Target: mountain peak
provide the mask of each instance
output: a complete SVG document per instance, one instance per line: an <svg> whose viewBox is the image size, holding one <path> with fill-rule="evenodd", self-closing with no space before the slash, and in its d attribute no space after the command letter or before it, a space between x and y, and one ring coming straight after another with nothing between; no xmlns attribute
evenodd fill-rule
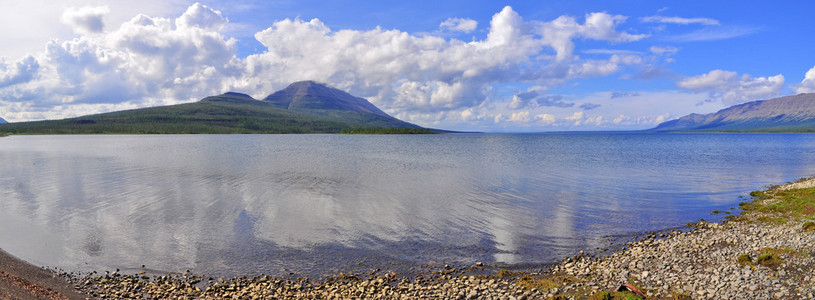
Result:
<svg viewBox="0 0 815 300"><path fill-rule="evenodd" d="M201 102L228 102L233 103L252 102L256 102L257 100L246 94L234 92L227 92L221 95L211 96L207 97L201 100Z"/></svg>
<svg viewBox="0 0 815 300"><path fill-rule="evenodd" d="M351 111L376 114L377 115L391 117L382 111L365 99L353 96L346 92L314 81L309 80L292 83L285 89L275 92L262 100L269 102L278 107L290 110L336 110Z"/></svg>
<svg viewBox="0 0 815 300"><path fill-rule="evenodd" d="M246 94L235 92L230 91L223 94L222 95L222 96L226 96L239 97L252 98L252 97Z"/></svg>

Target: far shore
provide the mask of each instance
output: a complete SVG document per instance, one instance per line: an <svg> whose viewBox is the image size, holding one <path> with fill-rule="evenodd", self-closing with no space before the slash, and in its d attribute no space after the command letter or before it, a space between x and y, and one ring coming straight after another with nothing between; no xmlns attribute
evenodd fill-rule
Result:
<svg viewBox="0 0 815 300"><path fill-rule="evenodd" d="M114 273L83 275L67 274L31 265L0 250L0 298L25 299L148 298L152 299L175 298L221 299L235 297L248 299L295 298L363 298L372 299L413 298L476 299L486 298L513 299L738 299L813 299L815 289L815 177L751 193L753 200L740 204L741 214L728 216L722 223L700 222L689 224L690 229L651 234L601 257L578 254L540 272L516 271L496 268L479 263L472 266L442 266L414 276L401 275L384 270L376 270L368 274L340 274L321 280L261 276L217 279L189 273L167 275L127 274Z"/></svg>

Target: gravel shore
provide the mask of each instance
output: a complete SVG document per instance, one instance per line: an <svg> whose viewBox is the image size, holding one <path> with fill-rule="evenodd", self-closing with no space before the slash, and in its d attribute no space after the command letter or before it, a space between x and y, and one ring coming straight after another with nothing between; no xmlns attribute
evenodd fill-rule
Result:
<svg viewBox="0 0 815 300"><path fill-rule="evenodd" d="M188 273L161 276L141 274L93 274L82 276L63 274L75 289L90 298L211 299L410 299L422 298L443 299L784 299L815 299L815 238L815 178L754 193L755 200L743 203L741 214L728 216L723 223L694 222L687 230L655 233L628 244L616 252L598 257L580 254L539 272L500 270L479 264L463 267L441 266L416 276L401 276L395 273L375 270L368 274L340 274L317 282L304 278L245 277L226 279L212 279ZM799 201L790 205L786 201Z"/></svg>

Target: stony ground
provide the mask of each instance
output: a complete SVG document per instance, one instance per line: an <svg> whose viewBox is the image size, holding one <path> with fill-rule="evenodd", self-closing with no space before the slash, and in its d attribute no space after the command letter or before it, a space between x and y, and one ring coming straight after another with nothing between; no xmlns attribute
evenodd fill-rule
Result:
<svg viewBox="0 0 815 300"><path fill-rule="evenodd" d="M263 277L212 280L190 274L160 276L107 274L103 276L69 276L76 288L94 298L217 299L450 299L695 299L815 299L815 224L810 221L815 218L814 197L791 206L783 206L776 194L791 188L808 189L815 195L815 178L756 194L760 196L755 201L741 206L746 211L738 216L731 216L723 223L695 223L690 230L658 233L628 244L621 251L602 257L575 256L540 273L495 270L484 276L484 266L480 264L467 268L441 267L418 276L402 277L396 274L375 271L367 275L340 275L316 282L303 278L290 279ZM793 193L790 199L797 201L802 197ZM784 211L780 207L792 207L793 211Z"/></svg>

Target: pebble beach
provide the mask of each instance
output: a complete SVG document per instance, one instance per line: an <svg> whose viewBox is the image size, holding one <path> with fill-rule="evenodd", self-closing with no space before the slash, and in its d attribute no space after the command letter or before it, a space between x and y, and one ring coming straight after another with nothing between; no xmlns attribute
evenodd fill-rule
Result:
<svg viewBox="0 0 815 300"><path fill-rule="evenodd" d="M471 266L435 266L420 274L405 276L384 270L375 269L365 274L341 274L318 280L264 276L225 278L211 278L190 273L155 275L112 272L78 275L49 270L54 278L61 279L71 292L40 286L40 293L53 291L47 299L723 299L815 299L815 196L815 179L809 179L752 193L754 198L740 205L741 213L729 215L722 223L695 222L686 229L652 233L610 252L599 254L578 254L550 267L539 270L508 270L479 263ZM26 278L10 270L0 270L0 281L10 278ZM15 286L6 280L3 284Z"/></svg>

